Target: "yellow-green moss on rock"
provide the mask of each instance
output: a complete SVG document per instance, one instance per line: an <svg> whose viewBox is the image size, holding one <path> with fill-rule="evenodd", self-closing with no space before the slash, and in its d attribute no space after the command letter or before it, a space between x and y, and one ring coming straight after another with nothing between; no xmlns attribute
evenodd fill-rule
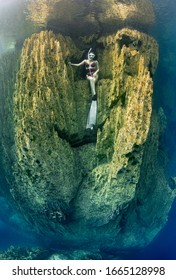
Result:
<svg viewBox="0 0 176 280"><path fill-rule="evenodd" d="M158 55L158 47L154 39L142 33L127 29L123 29L113 36L101 38L97 41L105 47L99 53L100 61L101 77L98 86L98 124L101 128L98 131L97 137L96 154L98 163L96 168L94 168L80 190L78 199L75 206L79 205L78 215L83 217L90 222L94 221L97 224L102 225L107 223L115 217L120 210L128 205L128 203L134 199L140 176L144 145L145 144L150 126L150 121L152 109L152 101L153 85L152 76L157 65Z"/></svg>
<svg viewBox="0 0 176 280"><path fill-rule="evenodd" d="M151 119L152 111L153 77L158 61L158 46L155 40L146 34L130 29L123 29L114 34L101 37L96 42L96 52L100 67L100 73L97 85L98 101L97 133L89 136L85 129L87 116L91 100L91 95L89 85L82 73L83 69L74 68L69 65L68 61L81 61L84 57L83 53L73 42L70 38L55 35L48 31L33 35L25 41L22 51L19 69L16 78L14 94L12 99L13 109L11 116L13 125L12 136L14 143L13 152L6 150L6 155L13 153L13 161L11 165L12 174L8 174L8 167L10 163L4 155L5 169L9 184L9 189L20 210L36 229L58 240L65 240L70 245L89 242L99 247L113 247L126 248L145 245L154 237L167 220L167 216L175 194L170 188L165 175L164 165L160 158L159 146L160 126L158 115ZM163 192L167 199L160 212L152 211L148 216L150 192L153 200L158 210ZM156 171L150 167L150 153L153 165L156 161ZM150 189L153 183L155 188ZM159 221L155 225L154 220Z"/></svg>

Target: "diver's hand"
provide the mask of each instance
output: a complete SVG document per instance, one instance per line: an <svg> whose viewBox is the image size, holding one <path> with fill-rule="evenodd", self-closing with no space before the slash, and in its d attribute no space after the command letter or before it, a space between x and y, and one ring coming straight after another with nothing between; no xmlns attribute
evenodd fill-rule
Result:
<svg viewBox="0 0 176 280"><path fill-rule="evenodd" d="M95 72L95 74L94 72L92 76L95 78L97 77L97 72Z"/></svg>

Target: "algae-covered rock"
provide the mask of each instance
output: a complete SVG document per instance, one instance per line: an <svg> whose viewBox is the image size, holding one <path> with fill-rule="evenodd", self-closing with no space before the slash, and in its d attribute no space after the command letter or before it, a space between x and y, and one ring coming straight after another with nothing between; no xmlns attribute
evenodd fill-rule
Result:
<svg viewBox="0 0 176 280"><path fill-rule="evenodd" d="M44 31L38 34L34 34L24 42L15 81L11 77L10 98L9 115L1 113L1 128L7 124L11 135L13 149L8 149L5 134L1 135L1 144L4 148L2 156L4 171L8 180L8 186L2 190L10 195L26 218L37 230L63 244L76 247L88 244L98 248L127 248L145 245L150 242L166 222L168 213L175 195L175 190L170 188L165 172L165 156L162 151L159 140L161 136L161 119L155 113L151 120L152 110L153 76L158 62L158 46L155 40L146 34L130 29L123 29L112 35L102 36L95 42L97 58L100 65L100 76L97 84L98 102L97 131L90 135L85 131L86 121L91 99L89 85L84 76L83 69L73 69L67 61L80 61L84 58L84 54L73 42L70 38ZM4 100L7 81L1 88Z"/></svg>
<svg viewBox="0 0 176 280"><path fill-rule="evenodd" d="M5 251L0 251L0 260L43 260L50 256L50 253L45 249L38 248L34 248L18 247L10 246L10 248Z"/></svg>
<svg viewBox="0 0 176 280"><path fill-rule="evenodd" d="M101 72L102 77L99 82L98 89L99 100L98 98L99 109L98 124L102 128L98 130L97 138L96 153L98 165L94 168L88 177L84 182L84 186L80 190L77 204L81 208L77 212L86 219L99 225L105 224L116 217L121 209L129 203L134 197L139 179L143 153L143 145L146 141L150 125L150 120L152 108L152 90L153 84L151 76L152 76L157 63L157 44L153 39L139 32L124 29L123 31L119 31L115 36L111 36L99 39L99 43L104 45L103 51L99 52Z"/></svg>
<svg viewBox="0 0 176 280"><path fill-rule="evenodd" d="M38 248L18 247L11 246L10 248L5 251L0 252L0 260L81 260L98 260L102 259L102 257L99 251L75 250L71 251L59 250L55 249L55 250L50 249Z"/></svg>
<svg viewBox="0 0 176 280"><path fill-rule="evenodd" d="M154 11L150 0L127 0L123 1L111 0L76 0L72 1L68 0L29 0L27 6L28 16L32 21L41 26L46 26L50 29L55 31L64 33L75 37L95 34L99 34L116 31L120 27L128 26L146 28L154 23Z"/></svg>

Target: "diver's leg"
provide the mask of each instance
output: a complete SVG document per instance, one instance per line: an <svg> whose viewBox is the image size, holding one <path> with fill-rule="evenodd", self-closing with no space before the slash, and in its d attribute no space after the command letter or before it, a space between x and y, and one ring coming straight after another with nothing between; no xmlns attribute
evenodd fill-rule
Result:
<svg viewBox="0 0 176 280"><path fill-rule="evenodd" d="M95 86L95 82L92 78L90 81L90 85L92 94L92 96L96 95Z"/></svg>
<svg viewBox="0 0 176 280"><path fill-rule="evenodd" d="M93 129L96 124L97 108L96 93L95 88L95 84L97 80L97 77L93 77L87 76L88 81L89 79L91 90L92 96L92 100L87 120L86 128L89 129L89 127L92 131Z"/></svg>
<svg viewBox="0 0 176 280"><path fill-rule="evenodd" d="M90 84L90 85L92 96L96 95L95 86L96 80L97 82L97 77L92 77L87 75L87 79L89 80Z"/></svg>
<svg viewBox="0 0 176 280"><path fill-rule="evenodd" d="M92 94L92 96L96 95L95 84L95 78L91 77L90 81L90 85Z"/></svg>

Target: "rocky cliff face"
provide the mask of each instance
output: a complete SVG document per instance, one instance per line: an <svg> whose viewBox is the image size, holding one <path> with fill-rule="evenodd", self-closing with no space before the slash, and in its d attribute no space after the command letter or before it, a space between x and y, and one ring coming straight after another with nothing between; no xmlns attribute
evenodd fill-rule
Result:
<svg viewBox="0 0 176 280"><path fill-rule="evenodd" d="M74 37L90 35L94 34L94 36L104 33L114 32L118 29L127 26L135 27L139 26L143 29L147 28L153 23L155 18L152 5L150 0L127 0L123 1L111 0L76 0L72 1L68 0L28 0L27 8L28 16L32 21L40 26L47 26L47 28L56 32L61 32L67 35Z"/></svg>
<svg viewBox="0 0 176 280"><path fill-rule="evenodd" d="M96 42L96 52L100 67L100 76L97 84L98 100L98 108L97 131L89 135L85 129L86 121L91 99L89 85L83 74L83 69L73 69L68 63L68 59L79 61L84 58L83 54L70 38L65 37L46 31L34 35L25 41L20 57L19 66L9 65L9 60L3 59L1 73L5 73L1 78L1 94L3 102L1 106L1 129L2 165L8 181L8 186L2 190L11 200L16 202L17 207L37 230L53 238L58 241L62 240L75 246L83 245L87 242L99 248L128 248L145 245L150 242L166 222L168 213L176 192L171 188L165 174L165 156L160 145L162 134L161 118L152 111L153 75L157 66L158 56L158 47L156 41L146 34L130 29L123 29L114 34L100 37ZM10 74L6 75L8 70Z"/></svg>

